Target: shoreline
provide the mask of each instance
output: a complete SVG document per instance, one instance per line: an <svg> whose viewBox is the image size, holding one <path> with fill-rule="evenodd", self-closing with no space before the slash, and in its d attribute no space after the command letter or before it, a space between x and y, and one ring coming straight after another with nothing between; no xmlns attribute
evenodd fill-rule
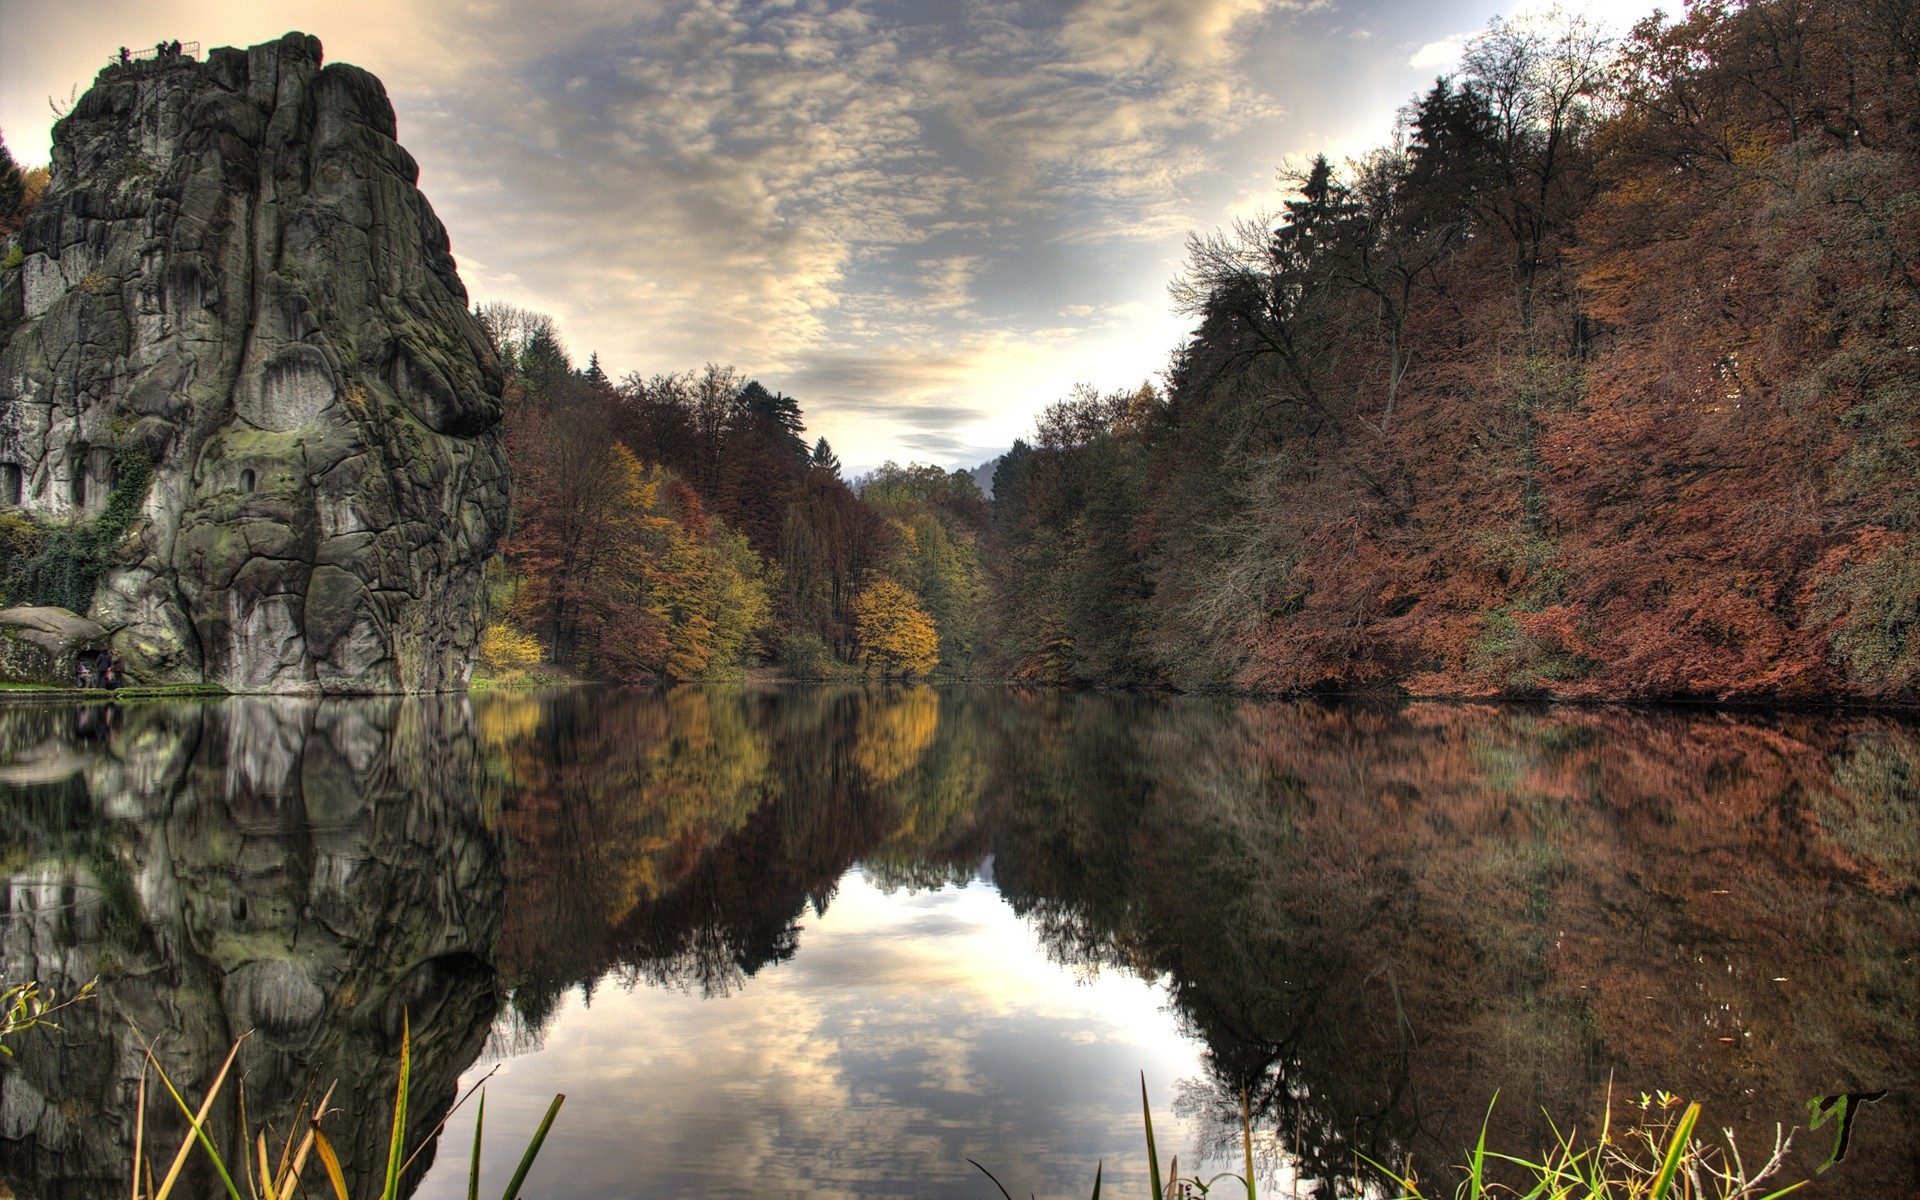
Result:
<svg viewBox="0 0 1920 1200"><path fill-rule="evenodd" d="M1265 704L1312 702L1331 707L1401 708L1418 704L1540 710L1563 708L1583 710L1624 709L1651 712L1794 713L1808 715L1886 716L1908 721L1920 720L1920 704L1835 698L1775 700L1674 697L1606 698L1487 694L1413 694L1382 691L1268 693L1137 688L985 678L901 680L857 679L801 679L781 674L776 668L752 668L736 679L666 683L628 683L570 678L500 684L478 679L466 689L426 692L233 691L213 685L198 684L89 689L17 683L0 683L0 704L62 702L81 704L171 700L218 700L244 697L327 700L506 694L532 696L583 688L666 690L683 687L711 687L761 690L794 687L920 687L1073 692Z"/></svg>

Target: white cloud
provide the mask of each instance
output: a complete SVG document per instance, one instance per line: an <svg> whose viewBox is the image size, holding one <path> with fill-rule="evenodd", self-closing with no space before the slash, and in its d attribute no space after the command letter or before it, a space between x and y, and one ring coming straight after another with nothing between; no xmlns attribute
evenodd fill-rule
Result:
<svg viewBox="0 0 1920 1200"><path fill-rule="evenodd" d="M1275 114L1273 103L1234 66L1245 24L1282 7L1271 0L1096 0L1038 20L1031 5L977 3L943 24L879 21L867 7L680 0L651 6L643 17L567 20L568 41L547 38L478 93L429 90L415 123L442 152L431 169L473 291L555 311L576 349L598 349L610 367L651 371L710 360L730 361L800 395L815 428L844 430L845 454L872 457L970 443L959 431L1007 393L987 389L1009 359L1034 367L1034 341L1073 342L1072 331L1035 329L1059 303L1031 304L1014 280L1034 277L1037 301L1072 288L1021 261L1021 248L1176 240L1205 217L1187 186L1213 169L1218 133ZM493 243L468 256L458 232L483 220L497 228L507 207L516 212L510 253ZM993 273L997 302L983 305L979 287ZM891 422L901 440L869 446Z"/></svg>
<svg viewBox="0 0 1920 1200"><path fill-rule="evenodd" d="M1450 72L1457 67L1464 53L1467 43L1474 35L1470 33L1455 33L1445 38L1430 42L1420 47L1408 61L1408 65L1422 71L1441 73Z"/></svg>

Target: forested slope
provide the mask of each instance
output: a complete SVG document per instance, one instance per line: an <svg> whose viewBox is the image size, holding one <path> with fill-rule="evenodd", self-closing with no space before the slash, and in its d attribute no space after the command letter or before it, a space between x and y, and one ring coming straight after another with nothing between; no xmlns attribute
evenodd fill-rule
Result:
<svg viewBox="0 0 1920 1200"><path fill-rule="evenodd" d="M1176 293L1198 322L1159 390L1063 400L1000 465L990 557L998 645L1010 674L1035 680L1249 690L1390 689L1422 694L1547 694L1569 698L1912 699L1920 676L1920 547L1914 543L1920 219L1920 6L1905 0L1695 5L1681 21L1646 23L1616 47L1577 24L1496 24L1472 44L1460 71L1412 104L1401 140L1343 168L1317 161L1276 218L1196 240Z"/></svg>
<svg viewBox="0 0 1920 1200"><path fill-rule="evenodd" d="M981 670L983 581L978 548L989 521L988 505L966 472L890 463L849 482L824 438L808 446L799 402L725 367L610 380L595 359L576 369L550 317L494 303L478 311L507 376L506 445L515 480L512 525L493 575L494 618L483 647L483 661L497 680L552 667L574 676L628 682L726 679L757 663L774 663L798 679L973 677Z"/></svg>

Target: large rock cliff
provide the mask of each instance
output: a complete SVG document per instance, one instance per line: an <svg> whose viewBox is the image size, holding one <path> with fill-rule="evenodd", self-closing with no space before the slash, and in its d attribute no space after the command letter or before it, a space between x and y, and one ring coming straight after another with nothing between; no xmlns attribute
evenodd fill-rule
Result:
<svg viewBox="0 0 1920 1200"><path fill-rule="evenodd" d="M418 167L396 141L395 115L377 78L351 65L323 65L317 39L294 33L265 45L108 67L54 132L52 183L0 272L0 501L52 522L108 518L114 497L141 505L92 596L90 615L108 630L137 680L217 683L236 690L335 691L431 690L465 684L484 614L483 566L506 520L506 474L499 438L501 376L484 334L468 310L445 230L416 186ZM144 500L133 492L152 463Z"/></svg>

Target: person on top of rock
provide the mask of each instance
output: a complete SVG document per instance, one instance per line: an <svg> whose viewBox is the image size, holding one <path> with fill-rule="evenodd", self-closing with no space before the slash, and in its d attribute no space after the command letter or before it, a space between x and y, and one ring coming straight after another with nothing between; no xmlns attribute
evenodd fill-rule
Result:
<svg viewBox="0 0 1920 1200"><path fill-rule="evenodd" d="M125 46L120 46L118 53L118 60L121 65L128 65L131 60L130 50Z"/></svg>

